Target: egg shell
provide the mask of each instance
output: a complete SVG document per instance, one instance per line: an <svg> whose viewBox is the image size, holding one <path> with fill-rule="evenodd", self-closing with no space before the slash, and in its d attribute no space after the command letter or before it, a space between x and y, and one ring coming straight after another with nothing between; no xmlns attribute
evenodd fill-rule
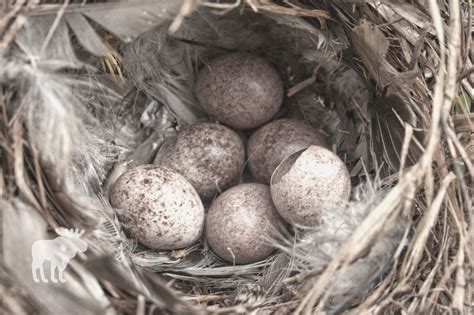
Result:
<svg viewBox="0 0 474 315"><path fill-rule="evenodd" d="M119 218L131 235L144 245L154 249L160 249L165 250L182 248L192 244L200 238L204 227L205 213L203 205L196 191L185 178L172 170L154 165L142 165L129 170L122 175L113 186L110 199L113 207L119 209L118 214Z"/></svg>
<svg viewBox="0 0 474 315"><path fill-rule="evenodd" d="M254 176L258 181L266 184L270 184L270 179L277 166L287 157L294 153L313 145L325 146L324 140L320 137L319 132L304 121L293 119L279 119L268 123L252 134L247 144L248 163L251 171Z"/></svg>
<svg viewBox="0 0 474 315"><path fill-rule="evenodd" d="M236 129L249 129L258 127L268 121L276 114L280 107L283 99L283 87L281 79L275 68L263 58L249 53L233 53L218 57L205 65L198 74L196 85L196 96L199 102L209 115L221 122Z"/></svg>
<svg viewBox="0 0 474 315"><path fill-rule="evenodd" d="M252 263L263 259L269 256L275 249L269 244L269 240L277 237L284 227L285 223L276 210L271 199L270 190L268 186L256 183L249 183L236 186L226 191L215 200L209 209L206 220L206 237L209 244L213 251L219 256L229 262L240 264Z"/></svg>
<svg viewBox="0 0 474 315"><path fill-rule="evenodd" d="M231 182L238 178L242 170L245 160L245 149L241 139L237 133L225 126L214 123L201 123L192 126L178 133L177 137L172 141L166 143L159 151L155 159L154 163L171 169L181 174L191 183L203 200L210 200L217 192L225 190Z"/></svg>
<svg viewBox="0 0 474 315"><path fill-rule="evenodd" d="M333 211L338 207L342 206L350 197L351 187L350 177L347 168L341 159L331 151L325 148L318 146L311 146L306 149L299 152L295 153L286 159L278 166L273 175L271 181L271 195L276 208L282 217L289 223L309 227L316 226L321 216L324 212Z"/></svg>

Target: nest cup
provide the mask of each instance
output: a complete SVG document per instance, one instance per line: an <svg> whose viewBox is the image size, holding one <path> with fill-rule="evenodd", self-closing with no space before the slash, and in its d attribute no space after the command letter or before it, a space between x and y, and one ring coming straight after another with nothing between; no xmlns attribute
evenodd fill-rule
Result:
<svg viewBox="0 0 474 315"><path fill-rule="evenodd" d="M438 279L436 270L448 271L438 261L444 256L461 274L464 256L459 250L466 235L467 215L460 205L465 201L463 176L456 174L460 183L450 198L452 216L446 209L442 223L438 218L442 201L455 176L445 162L446 152L441 152L436 161L444 167L431 172L434 150L427 159L428 128L431 117L430 91L435 85L409 78L407 63L399 56L407 53L407 40L401 38L403 52L387 48L390 43L382 31L399 34L386 25L385 20L366 6L355 14L349 8L330 4L331 12L339 16L338 20L325 20L322 24L315 19L281 14L274 10L262 10L257 13L250 9L223 11L200 7L183 19L177 31L170 34L171 18L127 43L117 43L114 54L98 59L76 47L82 58L98 67L93 71L78 69L56 75L47 72L56 67L50 64L36 73L16 65L0 78L24 77L11 90L25 92L24 104L53 104L49 107L23 105L21 111L25 132L19 123L9 125L15 159L6 160L10 170L0 172L0 192L7 191L8 174L27 201L0 199L0 205L9 215L5 225L17 226L26 219L16 215L15 208L31 213L31 223L43 219L52 227L65 226L86 229L85 239L89 244L88 259L71 268L98 291L89 305L111 305L121 313L134 313L135 309L166 310L177 313L223 312L287 313L291 312L362 313L407 309L422 311L443 309L443 302L459 309L459 291L453 289L463 281L446 276ZM305 121L318 130L328 145L346 164L352 180L352 199L337 209L321 214L320 224L313 228L293 227L277 239L266 239L276 250L271 256L257 263L237 265L226 263L213 254L204 239L182 250L152 251L131 239L118 219L120 213L109 204L110 189L122 173L138 165L153 163L158 149L180 130L196 123L210 120L196 99L195 88L197 73L213 58L233 52L253 53L264 58L276 68L282 78L285 94L282 107L272 119L291 118ZM16 113L15 94L9 94L2 111L6 118ZM392 300L407 293L407 287L424 298L407 298L392 305ZM429 289L433 282L450 288L435 297ZM24 158L30 179L26 185L19 175ZM375 50L386 45L374 66L367 63ZM439 257L422 256L418 240ZM372 24L353 25L360 19L358 15L371 17ZM254 182L248 171L244 171L239 182ZM239 135L245 140L255 130L240 130ZM111 55L120 62L115 70L110 68ZM28 140L24 153L19 144L23 136ZM446 231L451 228L459 233L459 237L452 237ZM64 101L66 109L64 117L58 114ZM444 295L451 295L454 302L445 302ZM90 307L77 301L76 309ZM438 301L428 307L428 297ZM423 57L418 65L430 64ZM406 139L407 129L412 131L411 138ZM446 241L440 245L437 240L440 236ZM65 118L68 123L54 124Z"/></svg>
<svg viewBox="0 0 474 315"><path fill-rule="evenodd" d="M362 115L367 115L369 101L372 97L369 85L357 71L334 56L347 46L347 39L338 23L330 23L327 32L319 32L302 19L270 13L260 14L248 10L220 15L210 10L202 9L186 18L177 34L169 35L167 23L142 35L136 40L123 48L124 67L137 88L147 96L168 110L178 120L178 128L209 119L196 100L195 84L198 71L211 59L230 53L241 52L256 54L268 60L278 71L282 79L285 91L289 91L284 99L282 108L272 119L284 117L305 120L321 133L327 143L343 157L354 178L354 183L358 182L358 175L364 172L360 164L369 163L367 148L367 127L364 123ZM234 267L222 275L220 269L226 268L211 252L203 253L200 245L192 252L209 265L214 260L215 268L204 268L207 279L206 289L231 290L238 296L241 290L250 290L243 295L249 298L256 296L262 300L255 302L255 307L263 307L266 295L284 295L283 281L286 276L326 265L342 243L367 214L373 201L378 198L377 194L371 194L348 211L341 205L340 210L324 214L322 220L326 222L315 229L297 236L286 236L285 241L272 240L282 251L259 263ZM385 236L369 257L358 264L348 267L331 290L328 309L337 309L365 290L373 283L375 275L383 273L400 238L401 227L397 226L391 230L390 236ZM306 293L315 280L307 280L298 285ZM229 277L226 281L219 283L212 278L220 275ZM301 85L317 73L318 81ZM197 286L194 277L183 286ZM360 104L361 115L356 113L353 102ZM241 131L245 139L251 131ZM233 272L240 272L243 277L234 277ZM291 246L292 241L300 242L295 248ZM334 107L325 107L324 103L333 103ZM350 130L341 132L345 127Z"/></svg>

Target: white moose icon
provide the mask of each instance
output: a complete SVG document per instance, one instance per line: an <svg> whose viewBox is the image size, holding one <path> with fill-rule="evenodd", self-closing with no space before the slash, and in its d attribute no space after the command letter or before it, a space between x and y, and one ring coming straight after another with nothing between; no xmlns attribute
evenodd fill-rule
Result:
<svg viewBox="0 0 474 315"><path fill-rule="evenodd" d="M75 256L77 251L84 252L87 250L87 243L79 238L84 234L84 230L72 229L58 228L54 230L60 236L52 240L39 240L33 243L32 248L32 274L34 282L42 282L47 283L49 279L46 279L43 267L43 263L46 261L50 261L50 280L54 283L59 282L65 282L63 273L69 262L69 260ZM58 270L58 280L55 276L55 270ZM39 270L40 276L39 280L37 276L37 270Z"/></svg>

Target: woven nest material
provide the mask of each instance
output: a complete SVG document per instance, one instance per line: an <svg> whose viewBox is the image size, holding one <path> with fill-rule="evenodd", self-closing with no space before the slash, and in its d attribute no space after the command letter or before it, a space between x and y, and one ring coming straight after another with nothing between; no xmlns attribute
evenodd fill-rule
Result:
<svg viewBox="0 0 474 315"><path fill-rule="evenodd" d="M0 309L4 314L62 314L243 313L269 314L304 313L473 313L472 252L472 195L474 134L472 127L471 100L474 96L472 62L472 8L469 0L442 2L303 1L297 2L248 1L232 3L185 1L68 3L57 5L32 1L5 7L0 23L0 160L0 195L2 251L0 269L2 303ZM304 119L325 135L327 144L346 162L353 185L352 200L333 213L323 213L320 226L310 229L295 228L281 240L270 240L278 250L270 257L254 264L234 265L223 262L208 249L205 239L183 250L153 251L142 246L128 236L108 201L110 187L126 169L152 162L161 144L186 126L209 119L196 100L194 92L195 77L199 69L215 56L237 51L252 52L270 61L281 74L285 89L284 105L276 117ZM35 241L54 237L52 231L61 227L84 229L88 250L71 261L65 273L66 283L35 283L31 275L31 247Z"/></svg>

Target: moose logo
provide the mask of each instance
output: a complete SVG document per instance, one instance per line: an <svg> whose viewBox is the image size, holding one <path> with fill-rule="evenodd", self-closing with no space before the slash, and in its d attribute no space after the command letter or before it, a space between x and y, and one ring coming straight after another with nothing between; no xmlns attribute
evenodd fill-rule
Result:
<svg viewBox="0 0 474 315"><path fill-rule="evenodd" d="M49 281L45 276L43 265L45 261L50 261L50 280L54 283L61 282L65 282L63 273L69 262L69 260L75 256L77 251L84 252L87 250L87 243L79 238L84 234L84 230L70 230L63 228L59 228L54 231L60 236L52 240L37 240L32 246L32 274L34 282L41 282L46 283ZM56 269L58 272L58 280L55 276ZM40 279L36 276L39 269Z"/></svg>

